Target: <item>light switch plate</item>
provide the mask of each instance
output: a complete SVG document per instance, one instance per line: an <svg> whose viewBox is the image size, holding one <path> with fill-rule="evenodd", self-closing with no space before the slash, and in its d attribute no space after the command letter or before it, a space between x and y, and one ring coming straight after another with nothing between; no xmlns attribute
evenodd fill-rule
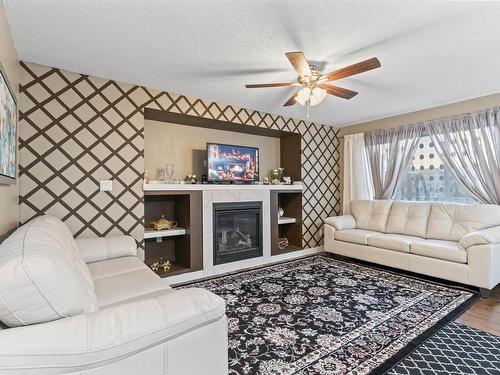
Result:
<svg viewBox="0 0 500 375"><path fill-rule="evenodd" d="M112 189L112 180L101 180L100 183L100 191L111 191Z"/></svg>

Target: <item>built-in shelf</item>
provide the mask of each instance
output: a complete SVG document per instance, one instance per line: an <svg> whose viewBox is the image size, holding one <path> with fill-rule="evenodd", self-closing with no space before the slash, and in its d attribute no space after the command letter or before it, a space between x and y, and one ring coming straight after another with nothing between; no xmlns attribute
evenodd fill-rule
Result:
<svg viewBox="0 0 500 375"><path fill-rule="evenodd" d="M186 229L177 227L172 229L166 230L146 230L144 234L144 239L158 238L169 237L177 236L186 234Z"/></svg>
<svg viewBox="0 0 500 375"><path fill-rule="evenodd" d="M296 245L289 245L283 249L279 249L279 254L281 254L296 251L304 249L300 246Z"/></svg>
<svg viewBox="0 0 500 375"><path fill-rule="evenodd" d="M169 271L164 272L163 270L155 271L153 271L163 278L166 277L174 276L185 273L192 272L191 268L188 267L182 264L181 264L174 262L171 267Z"/></svg>
<svg viewBox="0 0 500 375"><path fill-rule="evenodd" d="M155 272L162 277L168 277L202 270L202 191L155 191L151 192L145 191L145 226L161 217L176 221L179 226L168 230L154 230L145 228L144 234L145 252L145 263L150 266L156 262L168 260L173 265L168 272L159 271Z"/></svg>
<svg viewBox="0 0 500 375"><path fill-rule="evenodd" d="M278 223L279 225L286 224L296 223L296 218L292 217L281 217L278 219Z"/></svg>
<svg viewBox="0 0 500 375"><path fill-rule="evenodd" d="M280 208L289 216L279 218L277 214L271 216L271 255L274 256L301 250L303 249L302 244L302 191L296 191L284 189L282 190L272 190L270 193L270 201L271 213L278 213ZM286 239L289 244L286 248L280 249L278 243L281 238Z"/></svg>

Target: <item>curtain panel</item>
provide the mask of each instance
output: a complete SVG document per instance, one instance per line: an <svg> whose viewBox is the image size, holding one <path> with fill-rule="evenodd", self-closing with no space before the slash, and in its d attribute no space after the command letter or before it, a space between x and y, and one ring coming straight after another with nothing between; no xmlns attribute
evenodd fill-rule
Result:
<svg viewBox="0 0 500 375"><path fill-rule="evenodd" d="M448 118L431 121L425 124L426 130L434 143L437 152L457 181L470 196L480 203L491 204L500 204L500 107L497 107L478 112L465 114Z"/></svg>
<svg viewBox="0 0 500 375"><path fill-rule="evenodd" d="M416 125L411 125L403 127L386 129L378 129L365 133L365 143L373 182L374 194L375 199L392 199L399 184L405 176L406 170L414 154L419 141L423 133L424 127Z"/></svg>
<svg viewBox="0 0 500 375"><path fill-rule="evenodd" d="M350 214L350 202L354 200L367 199L373 199L374 195L372 179L369 165L365 148L364 133L358 133L344 136L344 147L343 200L343 214Z"/></svg>

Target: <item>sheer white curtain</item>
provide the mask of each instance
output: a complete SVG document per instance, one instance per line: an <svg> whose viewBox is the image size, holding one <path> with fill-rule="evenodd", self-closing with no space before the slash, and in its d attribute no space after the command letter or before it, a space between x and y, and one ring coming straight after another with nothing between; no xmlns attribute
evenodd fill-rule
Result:
<svg viewBox="0 0 500 375"><path fill-rule="evenodd" d="M374 193L373 184L365 147L364 133L349 135L344 136L344 170L343 210L344 214L350 213L350 201L360 199L373 199Z"/></svg>
<svg viewBox="0 0 500 375"><path fill-rule="evenodd" d="M427 129L439 155L443 160L455 178L462 186L465 191L479 203L494 204L500 204L500 106L482 111L464 114L450 118L436 120L427 123Z"/></svg>
<svg viewBox="0 0 500 375"><path fill-rule="evenodd" d="M366 148L368 155L374 189L374 195L376 199L392 199L399 184L405 176L407 168L409 164L424 130L421 126L410 125L405 127L373 130L365 134Z"/></svg>

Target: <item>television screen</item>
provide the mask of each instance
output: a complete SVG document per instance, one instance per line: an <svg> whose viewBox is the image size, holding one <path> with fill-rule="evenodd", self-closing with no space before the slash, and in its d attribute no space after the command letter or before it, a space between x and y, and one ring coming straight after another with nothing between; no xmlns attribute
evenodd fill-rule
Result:
<svg viewBox="0 0 500 375"><path fill-rule="evenodd" d="M207 150L208 180L214 182L221 181L250 182L259 180L259 152L258 148L223 144L207 143Z"/></svg>
<svg viewBox="0 0 500 375"><path fill-rule="evenodd" d="M17 113L16 104L13 96L1 71L0 72L0 182L2 182L1 176L16 179L16 127Z"/></svg>

